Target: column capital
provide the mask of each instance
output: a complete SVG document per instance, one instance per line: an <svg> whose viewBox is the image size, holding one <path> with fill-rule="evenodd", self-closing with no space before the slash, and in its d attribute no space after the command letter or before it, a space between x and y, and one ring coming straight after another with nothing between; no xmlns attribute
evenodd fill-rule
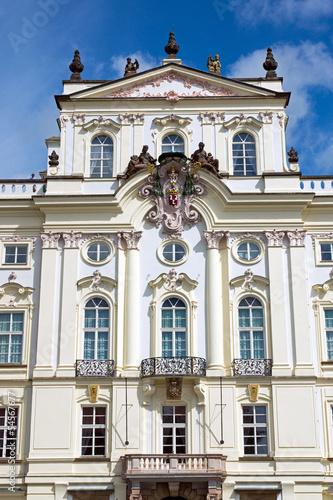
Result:
<svg viewBox="0 0 333 500"><path fill-rule="evenodd" d="M304 242L306 234L306 231L304 231L296 229L295 231L287 231L287 236L289 240L289 246L292 247L304 247Z"/></svg>
<svg viewBox="0 0 333 500"><path fill-rule="evenodd" d="M129 232L122 232L122 236L125 240L127 249L130 250L134 249L139 250L138 245L143 233L142 231L131 231Z"/></svg>
<svg viewBox="0 0 333 500"><path fill-rule="evenodd" d="M58 243L61 235L60 233L53 233L51 231L47 232L41 233L42 247L44 249L59 249Z"/></svg>
<svg viewBox="0 0 333 500"><path fill-rule="evenodd" d="M208 250L209 249L219 249L219 245L220 241L226 235L228 234L223 231L218 231L212 230L210 231L206 230L202 232L206 240Z"/></svg>
<svg viewBox="0 0 333 500"><path fill-rule="evenodd" d="M72 231L68 233L62 233L62 237L64 241L64 248L79 248L79 241L82 237L82 233Z"/></svg>
<svg viewBox="0 0 333 500"><path fill-rule="evenodd" d="M285 231L276 231L275 229L272 231L265 231L265 235L267 239L268 248L269 247L282 247L283 245L283 239L285 235Z"/></svg>

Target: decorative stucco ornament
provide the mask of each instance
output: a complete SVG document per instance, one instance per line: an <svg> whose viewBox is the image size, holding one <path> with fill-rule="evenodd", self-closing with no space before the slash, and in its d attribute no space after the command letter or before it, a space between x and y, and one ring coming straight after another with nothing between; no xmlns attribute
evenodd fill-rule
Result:
<svg viewBox="0 0 333 500"><path fill-rule="evenodd" d="M159 158L160 164L156 166L152 164L147 166L151 173L148 177L146 183L139 189L139 195L143 198L152 198L155 203L155 207L147 214L147 220L158 228L163 223L163 232L174 235L181 235L185 223L191 226L195 224L199 221L200 217L199 213L191 206L192 200L196 197L200 197L204 196L206 192L205 188L200 181L200 176L196 173L197 168L189 164L186 156L180 153L164 153Z"/></svg>

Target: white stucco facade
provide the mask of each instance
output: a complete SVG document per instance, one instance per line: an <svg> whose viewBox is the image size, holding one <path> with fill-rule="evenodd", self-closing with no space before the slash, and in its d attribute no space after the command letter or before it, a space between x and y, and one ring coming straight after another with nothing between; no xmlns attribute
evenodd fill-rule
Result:
<svg viewBox="0 0 333 500"><path fill-rule="evenodd" d="M288 163L285 144L286 108L290 95L282 90L281 79L234 80L171 63L112 82L65 81L63 94L57 97L60 136L47 140L48 156L55 150L59 165L49 164L45 180L2 181L0 252L0 431L0 498L39 500L91 499L142 500L174 498L228 500L315 500L332 497L333 424L333 242L332 211L333 179L302 177L298 163ZM157 199L165 213L173 211L167 194L142 196L143 185L156 182L157 174L165 168L162 183L167 181L174 166L180 184L182 168L203 192L196 191L186 203L199 217L190 226L184 217L185 195L180 192L175 211L183 217L182 229L166 229L165 218L154 226L151 215ZM144 144L155 159L162 154L163 139L177 135L183 144L184 162L176 155L164 158L126 178L125 173L131 156L140 154ZM112 177L93 176L92 141L103 136L112 144ZM235 175L235 136L250 137L256 165L254 175ZM201 165L196 173L189 161L200 141L219 163L217 176ZM15 465L10 464L10 420L17 428ZM166 247L175 252L180 245L181 258L167 253ZM179 421L168 421L167 410ZM9 419L14 407L16 421Z"/></svg>

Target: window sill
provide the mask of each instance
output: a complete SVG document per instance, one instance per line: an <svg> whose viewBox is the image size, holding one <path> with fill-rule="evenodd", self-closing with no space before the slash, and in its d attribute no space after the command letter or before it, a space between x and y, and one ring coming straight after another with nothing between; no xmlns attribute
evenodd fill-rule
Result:
<svg viewBox="0 0 333 500"><path fill-rule="evenodd" d="M25 365L18 363L0 363L0 369L3 368L12 368L10 369L25 368L26 370L27 366L25 363Z"/></svg>
<svg viewBox="0 0 333 500"><path fill-rule="evenodd" d="M97 462L95 461L104 462L102 461L109 462L110 460L110 458L97 456L89 456L85 457L79 457L74 459L74 462Z"/></svg>
<svg viewBox="0 0 333 500"><path fill-rule="evenodd" d="M276 460L272 457L264 456L245 456L243 457L239 457L239 461L274 461Z"/></svg>

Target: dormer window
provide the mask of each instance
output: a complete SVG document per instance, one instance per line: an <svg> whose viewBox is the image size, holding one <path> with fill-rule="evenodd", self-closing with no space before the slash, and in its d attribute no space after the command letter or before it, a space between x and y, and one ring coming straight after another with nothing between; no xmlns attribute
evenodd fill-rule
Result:
<svg viewBox="0 0 333 500"><path fill-rule="evenodd" d="M162 153L171 152L179 152L184 154L185 149L184 146L184 142L182 138L180 136L176 135L167 135L162 141Z"/></svg>
<svg viewBox="0 0 333 500"><path fill-rule="evenodd" d="M256 151L254 138L250 135L245 133L241 133L236 135L233 139L232 147L233 153L233 174L241 176L249 176L256 175L257 171L256 166Z"/></svg>
<svg viewBox="0 0 333 500"><path fill-rule="evenodd" d="M102 135L94 138L91 144L90 161L90 178L108 178L113 176L113 142L111 138L105 135Z"/></svg>

